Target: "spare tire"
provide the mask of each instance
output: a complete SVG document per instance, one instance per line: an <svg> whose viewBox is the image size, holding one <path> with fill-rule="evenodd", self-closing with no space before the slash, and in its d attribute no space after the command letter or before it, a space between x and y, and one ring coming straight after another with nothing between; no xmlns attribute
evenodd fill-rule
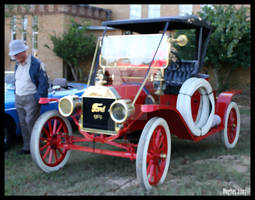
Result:
<svg viewBox="0 0 255 200"><path fill-rule="evenodd" d="M204 79L200 78L190 78L184 82L179 92L177 99L176 107L177 109L181 114L188 126L193 135L198 136L205 135L210 129L214 118L215 106L214 96L213 95L212 88L209 82ZM191 102L191 98L193 95L197 90L199 91L202 97L201 98L199 109L196 121L193 120L192 115Z"/></svg>

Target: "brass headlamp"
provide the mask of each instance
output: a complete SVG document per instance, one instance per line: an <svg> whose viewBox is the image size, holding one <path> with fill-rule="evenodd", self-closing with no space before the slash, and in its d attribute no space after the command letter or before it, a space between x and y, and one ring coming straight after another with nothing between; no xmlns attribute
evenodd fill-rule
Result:
<svg viewBox="0 0 255 200"><path fill-rule="evenodd" d="M78 96L76 95L68 95L70 96L66 96L60 99L58 105L58 109L61 115L65 117L69 117L73 112L76 107L80 107L81 106L81 102Z"/></svg>
<svg viewBox="0 0 255 200"><path fill-rule="evenodd" d="M122 123L127 120L127 118L133 114L135 110L130 99L122 99L118 100L115 100L117 101L113 102L109 109L110 115L113 121L117 123Z"/></svg>

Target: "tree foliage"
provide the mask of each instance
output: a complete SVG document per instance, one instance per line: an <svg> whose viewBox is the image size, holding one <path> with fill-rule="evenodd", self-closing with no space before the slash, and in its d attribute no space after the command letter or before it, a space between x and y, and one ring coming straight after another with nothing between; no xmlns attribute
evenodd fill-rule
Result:
<svg viewBox="0 0 255 200"><path fill-rule="evenodd" d="M205 6L198 14L201 18L210 23L213 28L210 38L206 55L204 62L204 65L212 67L215 72L216 76L218 88L221 91L227 88L228 82L229 77L232 71L238 67L243 67L245 68L250 67L250 45L251 41L250 28L250 12L249 8L242 6L238 9L233 5L215 5L211 7ZM188 55L188 51L195 50L192 44L195 41L191 41L191 45L190 48L186 48L186 52L182 51L182 55ZM187 35L189 39L194 40L194 37L189 37L190 31ZM223 69L228 72L226 74L222 74L221 72Z"/></svg>
<svg viewBox="0 0 255 200"><path fill-rule="evenodd" d="M52 34L50 34L50 38L53 44L53 52L58 56L63 59L64 63L70 68L75 81L80 81L81 77L81 70L79 66L82 62L86 60L92 56L94 51L96 39L94 35L88 33L87 26L89 25L87 24L80 25L72 19L71 21L72 23L68 25L68 27L67 31L62 34L64 35L58 36L57 37L56 33ZM48 45L45 46L48 47Z"/></svg>

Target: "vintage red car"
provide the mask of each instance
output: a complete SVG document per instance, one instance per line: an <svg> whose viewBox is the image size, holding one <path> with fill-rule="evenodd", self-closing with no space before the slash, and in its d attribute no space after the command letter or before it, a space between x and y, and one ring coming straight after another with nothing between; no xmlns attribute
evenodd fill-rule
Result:
<svg viewBox="0 0 255 200"><path fill-rule="evenodd" d="M195 141L199 141L213 134L222 134L223 143L228 148L233 148L236 144L239 136L240 126L240 116L237 104L231 101L234 95L241 91L229 91L221 93L216 98L216 91L211 88L208 75L200 73L203 63L211 30L210 25L197 16L192 16L165 17L150 19L120 20L102 22L104 26L123 30L133 34L125 34L108 36L105 28L103 36L99 38L96 49L88 82L88 87L81 97L72 95L61 98L58 102L58 111L49 111L40 116L33 129L31 140L31 151L32 159L40 169L47 173L55 171L63 167L68 160L72 149L76 150L126 158L136 159L136 172L138 181L143 189L149 190L154 186L163 183L167 175L171 156L171 134L180 138ZM174 45L183 47L188 43L187 35L174 35L177 29L194 29L196 33L196 52L192 52L195 56L193 60L187 60L181 59ZM120 148L119 150L99 149L94 146L78 145L78 142L103 143ZM72 130L68 119L71 116L78 127L81 136L72 136Z"/></svg>

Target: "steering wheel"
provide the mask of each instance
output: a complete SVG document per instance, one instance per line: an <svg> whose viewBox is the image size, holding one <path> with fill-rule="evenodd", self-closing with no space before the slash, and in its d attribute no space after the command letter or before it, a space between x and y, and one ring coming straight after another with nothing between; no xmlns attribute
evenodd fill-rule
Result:
<svg viewBox="0 0 255 200"><path fill-rule="evenodd" d="M182 62L180 57L175 51L171 51L171 52L173 55L171 57L171 61L175 66L175 71L176 69L177 71L180 66Z"/></svg>

